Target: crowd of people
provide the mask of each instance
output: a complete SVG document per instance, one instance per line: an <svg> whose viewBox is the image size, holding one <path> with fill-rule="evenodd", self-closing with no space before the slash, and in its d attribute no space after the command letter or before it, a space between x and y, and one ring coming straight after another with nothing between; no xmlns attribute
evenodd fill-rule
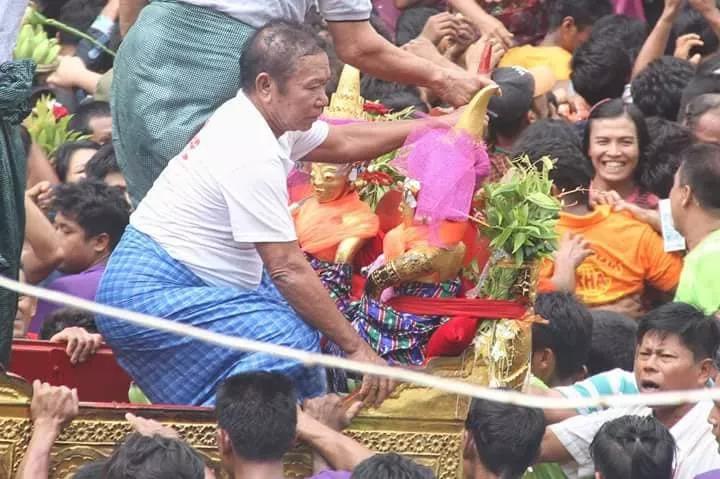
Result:
<svg viewBox="0 0 720 479"><path fill-rule="evenodd" d="M37 0L34 9L86 34L82 37L57 29L62 54L50 75L34 77L28 61L9 59L28 0L10 0L0 28L0 192L0 272L32 285L218 332L313 352L328 351L366 363L387 364L396 360L379 340L350 321L298 242L287 179L308 163L363 164L401 148L409 136L429 128L454 128L478 90L497 84L502 94L489 99L484 140L490 167L482 182L504 182L516 158L525 157L548 175L562 204L556 226L558 250L540 265L532 329L531 376L525 391L550 397L576 398L717 387L720 376L720 114L720 7L715 0ZM360 384L350 407L325 370L265 354L241 352L2 290L0 299L0 365L8 371L10 342L3 334L64 344L72 364L87 362L104 343L133 380L133 396L151 403L212 406L216 409L218 451L224 469L238 478L283 478L282 458L300 439L313 449L317 478L432 478L433 472L400 455L374 453L341 432L363 406L380 406L397 385L391 379L369 375L355 378ZM720 400L669 406L545 411L474 399L466 422L463 442L464 476L470 478L708 479L720 476ZM106 460L84 465L75 478L214 478L203 457L168 426L128 414L133 431ZM31 408L33 435L16 478L48 478L52 445L80 408L76 391L35 381ZM361 70L360 95L388 112L410 112L407 120L334 122L322 117L346 63ZM29 105L48 101L80 136L48 151L32 129L21 124Z"/></svg>

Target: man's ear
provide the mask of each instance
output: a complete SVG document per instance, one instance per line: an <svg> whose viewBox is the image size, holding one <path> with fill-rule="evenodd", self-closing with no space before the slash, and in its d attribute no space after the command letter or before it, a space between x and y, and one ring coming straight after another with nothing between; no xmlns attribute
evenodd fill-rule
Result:
<svg viewBox="0 0 720 479"><path fill-rule="evenodd" d="M703 387L707 384L709 380L715 377L717 371L714 364L713 360L709 358L703 359L700 364L700 373L698 379L698 386Z"/></svg>
<svg viewBox="0 0 720 479"><path fill-rule="evenodd" d="M273 81L267 72L262 72L256 77L255 84L255 94L259 97L265 100L271 99L272 91L272 87Z"/></svg>
<svg viewBox="0 0 720 479"><path fill-rule="evenodd" d="M532 353L532 373L545 382L553 373L555 368L555 360L553 351L549 348L543 348Z"/></svg>
<svg viewBox="0 0 720 479"><path fill-rule="evenodd" d="M98 253L110 252L110 236L106 233L101 233L91 238L93 250Z"/></svg>
<svg viewBox="0 0 720 479"><path fill-rule="evenodd" d="M462 438L463 458L468 459L472 459L476 456L477 452L473 436L469 432L467 429L464 429Z"/></svg>
<svg viewBox="0 0 720 479"><path fill-rule="evenodd" d="M225 430L218 428L216 431L216 440L219 453L221 457L228 457L233 455L233 451L231 442L229 436Z"/></svg>

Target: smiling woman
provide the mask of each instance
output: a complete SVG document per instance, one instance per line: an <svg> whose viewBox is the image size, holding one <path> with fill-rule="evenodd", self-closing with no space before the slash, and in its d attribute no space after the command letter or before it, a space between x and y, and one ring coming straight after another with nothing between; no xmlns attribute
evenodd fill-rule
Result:
<svg viewBox="0 0 720 479"><path fill-rule="evenodd" d="M633 104L625 104L620 98L599 103L591 112L584 136L584 149L591 161L595 172L591 188L601 191L615 191L626 201L644 208L653 209L657 207L658 198L646 190L639 180L645 161L645 151L649 142L648 130L642 113Z"/></svg>

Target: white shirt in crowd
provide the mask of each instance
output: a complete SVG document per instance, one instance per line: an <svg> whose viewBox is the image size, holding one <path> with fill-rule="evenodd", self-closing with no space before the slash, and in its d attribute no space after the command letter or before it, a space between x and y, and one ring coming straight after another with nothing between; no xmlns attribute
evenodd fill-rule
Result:
<svg viewBox="0 0 720 479"><path fill-rule="evenodd" d="M186 3L206 7L225 13L255 28L260 28L271 20L280 19L294 21L302 23L307 13L312 6L317 6L323 18L329 21L356 21L369 19L372 8L371 0L180 0Z"/></svg>
<svg viewBox="0 0 720 479"><path fill-rule="evenodd" d="M699 474L720 468L720 456L717 443L707 419L713 405L709 400L697 404L669 430L676 442L676 461L674 479L693 479ZM647 416L652 414L652 410L644 405L625 408L613 408L586 415L573 417L549 427L575 461L564 465L563 469L569 479L590 477L594 476L594 465L589 451L591 442L602 425L611 420L627 415Z"/></svg>
<svg viewBox="0 0 720 479"><path fill-rule="evenodd" d="M217 110L196 136L179 155L171 160L131 217L130 224L159 243L170 256L184 264L208 284L253 289L261 282L263 264L253 243L259 242L288 242L296 240L294 225L288 207L287 176L295 162L326 141L329 129L328 124L317 120L308 132L289 132L276 139L262 115L242 91Z"/></svg>

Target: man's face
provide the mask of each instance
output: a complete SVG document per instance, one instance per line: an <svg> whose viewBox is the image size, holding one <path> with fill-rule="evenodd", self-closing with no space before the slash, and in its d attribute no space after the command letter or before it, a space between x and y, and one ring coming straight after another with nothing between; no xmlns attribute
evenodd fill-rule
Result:
<svg viewBox="0 0 720 479"><path fill-rule="evenodd" d="M703 367L706 361L696 361L692 352L683 344L678 334L666 333L651 330L645 334L637 349L635 359L635 374L638 387L641 393L664 391L669 391L702 388L708 380L707 368Z"/></svg>
<svg viewBox="0 0 720 479"><path fill-rule="evenodd" d="M328 102L328 98L325 91L325 86L331 75L328 58L325 53L301 57L296 63L295 70L282 89L275 83L273 90L273 96L272 107L279 122L285 131L304 131L309 130L314 122L319 118Z"/></svg>
<svg viewBox="0 0 720 479"><path fill-rule="evenodd" d="M693 132L698 141L705 143L709 143L720 144L720 110L713 110L704 114L698 119Z"/></svg>
<svg viewBox="0 0 720 479"><path fill-rule="evenodd" d="M62 272L70 274L75 274L84 271L94 264L99 258L103 256L105 248L101 245L98 237L87 238L84 229L74 220L58 212L55 218L55 228L58 235L60 245L63 255L63 259L58 268Z"/></svg>
<svg viewBox="0 0 720 479"><path fill-rule="evenodd" d="M708 421L712 427L712 432L715 438L720 446L720 401L716 400L713 407L710 412L708 417ZM720 386L716 383L716 388Z"/></svg>
<svg viewBox="0 0 720 479"><path fill-rule="evenodd" d="M66 179L66 183L73 183L78 182L86 178L85 171L86 163L90 160L97 150L89 148L82 148L73 152L70 157L68 164Z"/></svg>
<svg viewBox="0 0 720 479"><path fill-rule="evenodd" d="M669 194L672 217L675 229L676 229L682 234L684 234L685 228L685 223L684 223L686 215L684 213L687 202L688 191L687 187L682 186L681 181L681 172L680 169L675 173L674 178L673 185Z"/></svg>
<svg viewBox="0 0 720 479"><path fill-rule="evenodd" d="M88 126L91 131L91 140L101 144L104 144L111 140L112 130L112 120L111 116L97 116L92 118L88 122Z"/></svg>

